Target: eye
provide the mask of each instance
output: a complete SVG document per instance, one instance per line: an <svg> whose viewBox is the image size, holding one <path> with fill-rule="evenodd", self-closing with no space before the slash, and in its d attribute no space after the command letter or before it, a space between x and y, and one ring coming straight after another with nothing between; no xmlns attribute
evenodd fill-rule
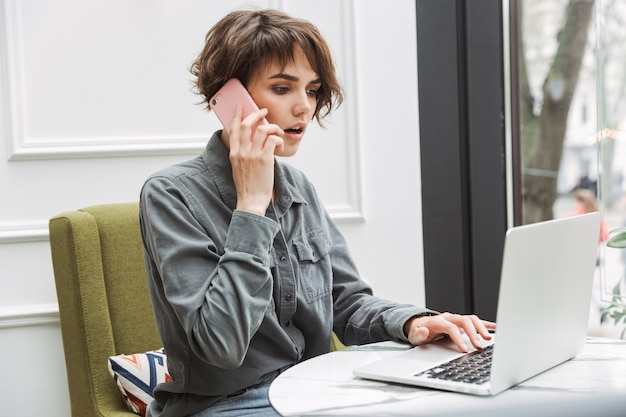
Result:
<svg viewBox="0 0 626 417"><path fill-rule="evenodd" d="M308 91L307 89L307 94L312 97L317 97L318 93L318 89L309 89Z"/></svg>
<svg viewBox="0 0 626 417"><path fill-rule="evenodd" d="M288 92L288 88L286 87L279 86L275 86L271 89L276 93L282 95L287 93Z"/></svg>

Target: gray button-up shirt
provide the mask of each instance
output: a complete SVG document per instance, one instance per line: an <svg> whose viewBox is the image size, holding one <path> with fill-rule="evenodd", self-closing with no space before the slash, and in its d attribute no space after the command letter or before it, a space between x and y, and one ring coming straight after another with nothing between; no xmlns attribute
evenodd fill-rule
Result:
<svg viewBox="0 0 626 417"><path fill-rule="evenodd" d="M236 195L228 153L217 131L212 137L202 155L154 174L145 182L140 199L140 218L150 292L160 333L168 359L168 369L174 381L157 386L150 416L183 416L200 410L231 393L256 384L267 374L329 351L332 331L346 344L359 344L391 339L406 341L402 326L410 316L430 312L426 309L393 303L374 297L369 286L361 279L350 255L345 240L325 210L312 185L301 172L290 166L277 161L275 165L275 198L264 217L236 210ZM372 257L377 245L372 243Z"/></svg>

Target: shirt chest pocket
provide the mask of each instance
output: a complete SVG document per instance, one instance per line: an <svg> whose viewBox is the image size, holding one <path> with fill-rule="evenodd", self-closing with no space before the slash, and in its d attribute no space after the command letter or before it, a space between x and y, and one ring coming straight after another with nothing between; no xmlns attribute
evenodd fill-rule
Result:
<svg viewBox="0 0 626 417"><path fill-rule="evenodd" d="M293 244L298 261L298 273L300 285L305 300L309 303L326 298L331 295L332 281L332 270L330 256L330 243L324 231L320 230L303 235L298 239L293 240Z"/></svg>

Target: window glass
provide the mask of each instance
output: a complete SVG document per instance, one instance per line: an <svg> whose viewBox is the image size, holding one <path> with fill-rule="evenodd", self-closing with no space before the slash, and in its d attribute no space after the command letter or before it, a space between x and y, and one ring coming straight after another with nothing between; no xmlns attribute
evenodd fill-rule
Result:
<svg viewBox="0 0 626 417"><path fill-rule="evenodd" d="M524 0L514 2L518 28L516 53L517 65L517 116L519 123L517 154L519 163L515 201L516 218L526 224L592 210L599 210L603 217L589 326L589 334L618 338L626 325L609 317L601 324L601 316L614 300L623 305L625 300L614 296L613 291L625 278L626 249L606 248L607 231L626 226L626 2L619 0L578 1L570 0ZM622 284L621 291L626 293Z"/></svg>

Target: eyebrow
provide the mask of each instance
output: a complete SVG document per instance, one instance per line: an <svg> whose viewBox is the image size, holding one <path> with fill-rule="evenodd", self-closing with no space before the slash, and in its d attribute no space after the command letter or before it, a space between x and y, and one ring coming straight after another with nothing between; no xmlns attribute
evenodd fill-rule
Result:
<svg viewBox="0 0 626 417"><path fill-rule="evenodd" d="M296 77L288 74L281 73L279 73L269 77L271 79L283 79L294 82L300 80ZM310 84L322 84L321 79L316 79L310 82L308 83Z"/></svg>

